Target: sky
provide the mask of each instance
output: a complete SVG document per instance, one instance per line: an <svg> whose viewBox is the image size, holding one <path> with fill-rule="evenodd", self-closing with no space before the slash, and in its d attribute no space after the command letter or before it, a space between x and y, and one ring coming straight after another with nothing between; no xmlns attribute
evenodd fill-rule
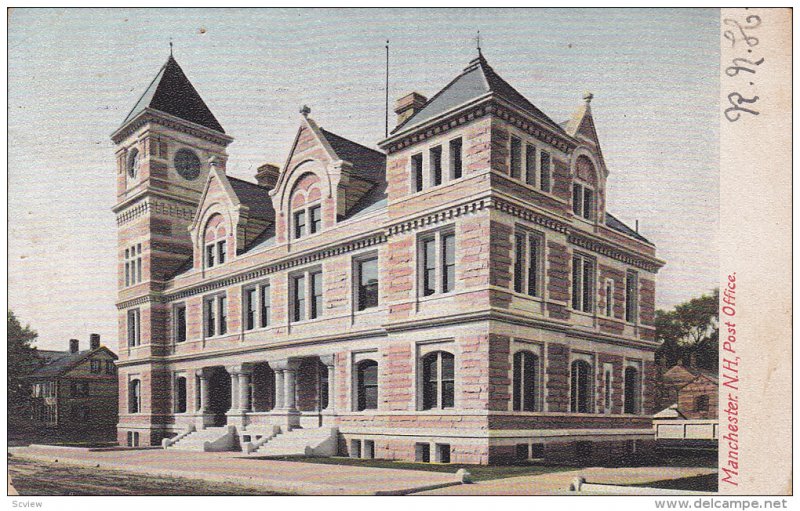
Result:
<svg viewBox="0 0 800 511"><path fill-rule="evenodd" d="M656 10L516 9L407 9L263 10L207 9L14 9L8 16L8 117L9 307L39 334L39 348L65 349L69 338L79 338L84 346L94 331L113 349L117 348L116 284L115 161L111 136L168 57L171 38L176 59L234 142L229 147L228 174L251 181L259 164L284 162L300 121L299 107L307 104L319 126L374 148L384 133L385 40L390 39L390 102L413 90L430 97L451 81L476 55L475 35L480 29L482 53L497 72L558 123L571 117L586 90L593 93L592 109L608 172L607 210L633 227L638 218L641 233L657 245L657 256L668 263L657 275L657 308L668 308L715 288L718 280L718 125L719 21L717 9Z"/></svg>

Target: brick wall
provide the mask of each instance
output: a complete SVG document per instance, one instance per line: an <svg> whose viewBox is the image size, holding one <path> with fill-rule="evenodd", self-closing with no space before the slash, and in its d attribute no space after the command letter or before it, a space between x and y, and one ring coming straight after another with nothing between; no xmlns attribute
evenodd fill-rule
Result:
<svg viewBox="0 0 800 511"><path fill-rule="evenodd" d="M547 377L547 397L548 411L555 412L565 412L569 410L569 348L565 345L557 343L549 343L547 347L547 365L546 369Z"/></svg>
<svg viewBox="0 0 800 511"><path fill-rule="evenodd" d="M381 353L381 385L379 393L379 397L382 404L382 409L393 410L409 410L414 409L413 380L413 370L414 356L412 344L405 342L389 344Z"/></svg>
<svg viewBox="0 0 800 511"><path fill-rule="evenodd" d="M511 365L509 361L510 353L510 337L501 335L489 334L489 401L488 406L489 410L495 410L504 411L508 410L511 397Z"/></svg>
<svg viewBox="0 0 800 511"><path fill-rule="evenodd" d="M688 419L717 419L718 415L718 400L719 388L718 384L706 378L701 377L688 384L679 391L678 398L678 407L681 413ZM703 395L708 396L708 409L704 411L697 410L696 405L696 399Z"/></svg>
<svg viewBox="0 0 800 511"><path fill-rule="evenodd" d="M569 254L565 245L554 241L547 241L547 260L549 267L547 275L547 291L549 299L564 302L568 302L570 298L569 295ZM570 316L569 311L566 306L555 303L548 303L547 308L549 316L554 319L563 320L568 320Z"/></svg>

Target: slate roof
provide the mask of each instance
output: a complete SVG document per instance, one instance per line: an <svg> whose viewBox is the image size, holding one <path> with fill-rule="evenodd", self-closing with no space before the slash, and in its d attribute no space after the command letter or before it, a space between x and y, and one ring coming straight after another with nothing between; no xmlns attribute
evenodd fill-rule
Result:
<svg viewBox="0 0 800 511"><path fill-rule="evenodd" d="M272 221L275 219L275 213L271 199L268 193L269 189L253 183L230 176L226 176L238 199L249 208L249 214L255 218Z"/></svg>
<svg viewBox="0 0 800 511"><path fill-rule="evenodd" d="M483 56L479 54L477 58L470 62L463 72L430 99L422 109L394 129L393 133L421 124L433 118L490 92L495 96L500 97L528 113L558 133L565 133L563 128L539 109L494 71Z"/></svg>
<svg viewBox="0 0 800 511"><path fill-rule="evenodd" d="M108 351L116 360L117 356L106 347L102 346L95 350L84 350L73 353L67 351L61 352L51 351L47 351L48 356L52 355L48 362L40 367L31 372L28 376L30 378L49 378L61 376L73 367L81 362L92 354L101 351Z"/></svg>
<svg viewBox="0 0 800 511"><path fill-rule="evenodd" d="M615 230L639 240L645 243L653 245L650 241L609 213L607 211L606 216L606 224L610 229Z"/></svg>
<svg viewBox="0 0 800 511"><path fill-rule="evenodd" d="M378 151L367 147L335 134L320 127L320 130L335 152L339 157L353 164L354 169L360 178L373 182L378 183L385 180L386 157L384 153Z"/></svg>
<svg viewBox="0 0 800 511"><path fill-rule="evenodd" d="M136 104L126 117L122 124L123 126L147 108L154 109L222 133L226 133L171 54L166 63L164 64Z"/></svg>

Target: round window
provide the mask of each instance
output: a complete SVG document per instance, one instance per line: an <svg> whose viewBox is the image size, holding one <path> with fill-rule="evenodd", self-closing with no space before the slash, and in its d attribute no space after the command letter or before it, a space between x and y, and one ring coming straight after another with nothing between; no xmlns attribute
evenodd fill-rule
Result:
<svg viewBox="0 0 800 511"><path fill-rule="evenodd" d="M135 178L138 173L140 165L139 151L137 149L133 149L130 153L128 160L128 173L131 178Z"/></svg>
<svg viewBox="0 0 800 511"><path fill-rule="evenodd" d="M201 164L197 155L192 151L188 149L181 149L176 152L174 159L174 165L179 175L185 179L190 181L195 179L199 176L201 168Z"/></svg>

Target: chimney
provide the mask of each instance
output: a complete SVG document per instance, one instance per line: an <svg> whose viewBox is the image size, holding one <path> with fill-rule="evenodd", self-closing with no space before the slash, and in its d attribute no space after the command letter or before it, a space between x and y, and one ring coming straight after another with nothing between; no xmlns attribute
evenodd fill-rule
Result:
<svg viewBox="0 0 800 511"><path fill-rule="evenodd" d="M424 107L427 102L427 98L419 93L413 92L399 99L398 99L395 105L395 112L397 115L397 125L400 125L413 115L420 111Z"/></svg>
<svg viewBox="0 0 800 511"><path fill-rule="evenodd" d="M697 362L697 355L694 351L690 354L689 361L689 367L697 368L698 367Z"/></svg>
<svg viewBox="0 0 800 511"><path fill-rule="evenodd" d="M91 350L95 350L99 348L100 346L100 335L98 334L92 333L94 334L90 334L90 348Z"/></svg>
<svg viewBox="0 0 800 511"><path fill-rule="evenodd" d="M259 185L269 189L273 189L277 183L280 171L278 166L267 163L257 168L256 180Z"/></svg>
<svg viewBox="0 0 800 511"><path fill-rule="evenodd" d="M70 339L69 344L69 350L71 354L77 353L79 350L79 340L77 339Z"/></svg>

